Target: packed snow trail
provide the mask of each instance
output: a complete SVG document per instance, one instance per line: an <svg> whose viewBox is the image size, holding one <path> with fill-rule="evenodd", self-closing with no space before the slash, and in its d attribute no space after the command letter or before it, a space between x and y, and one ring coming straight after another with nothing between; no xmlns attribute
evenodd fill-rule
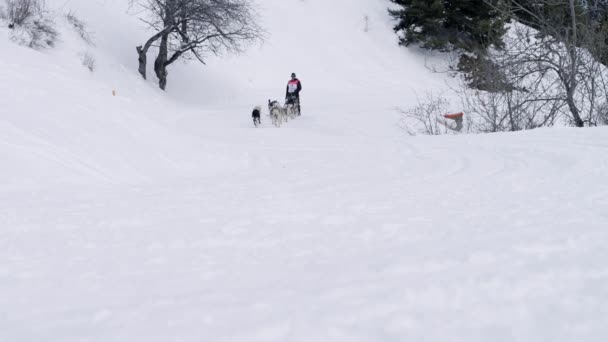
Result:
<svg viewBox="0 0 608 342"><path fill-rule="evenodd" d="M514 341L602 341L608 332L608 269L606 262L608 188L602 178L608 170L606 129L585 130L563 129L514 134L385 140L331 135L302 140L284 135L276 141L232 147L228 138L214 147L219 152L246 154L248 158L230 166L221 177L203 177L150 185L65 188L61 190L3 192L0 202L3 231L0 248L2 289L0 304L5 309L0 325L0 340L15 341L164 341L168 340L261 341L387 341L391 340ZM257 134L280 130L252 130ZM285 145L272 148L279 139Z"/></svg>

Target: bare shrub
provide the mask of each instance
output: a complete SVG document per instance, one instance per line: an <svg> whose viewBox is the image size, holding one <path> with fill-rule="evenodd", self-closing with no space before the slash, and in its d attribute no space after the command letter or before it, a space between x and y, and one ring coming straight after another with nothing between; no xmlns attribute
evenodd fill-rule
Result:
<svg viewBox="0 0 608 342"><path fill-rule="evenodd" d="M15 42L21 45L27 46L34 49L41 49L54 47L59 35L57 30L55 28L55 24L53 20L48 18L40 18L32 21L21 27L16 27L11 34L11 39Z"/></svg>
<svg viewBox="0 0 608 342"><path fill-rule="evenodd" d="M89 45L94 45L93 41L92 34L88 31L86 23L77 17L75 13L70 11L64 16L67 20L73 27L75 31L80 37L83 41Z"/></svg>
<svg viewBox="0 0 608 342"><path fill-rule="evenodd" d="M53 20L48 18L41 18L37 20L33 20L31 24L27 29L29 33L30 37L29 43L27 45L32 48L38 49L39 48L54 47L55 43L57 40L59 34L55 27L55 24Z"/></svg>
<svg viewBox="0 0 608 342"><path fill-rule="evenodd" d="M35 16L42 12L44 4L42 0L6 0L6 16L10 24L14 26L22 26Z"/></svg>
<svg viewBox="0 0 608 342"><path fill-rule="evenodd" d="M443 115L448 113L448 109L450 104L447 99L439 95L430 92L425 95L424 100L419 100L416 106L406 109L397 109L401 114L401 118L399 124L400 127L405 130L411 135L423 134L428 135L436 135L445 134L454 131L453 127L443 119Z"/></svg>
<svg viewBox="0 0 608 342"><path fill-rule="evenodd" d="M22 45L37 49L44 48L53 47L59 36L55 23L51 16L45 9L45 4L43 0L5 0L6 5L5 16L12 30L10 36L12 40Z"/></svg>
<svg viewBox="0 0 608 342"><path fill-rule="evenodd" d="M94 72L95 68L95 60L93 56L88 52L86 52L81 55L81 61L83 66L84 66L92 72Z"/></svg>

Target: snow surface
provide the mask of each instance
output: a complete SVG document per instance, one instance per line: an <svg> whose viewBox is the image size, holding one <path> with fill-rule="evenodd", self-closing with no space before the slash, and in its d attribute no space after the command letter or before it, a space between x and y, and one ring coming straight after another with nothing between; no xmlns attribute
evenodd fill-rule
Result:
<svg viewBox="0 0 608 342"><path fill-rule="evenodd" d="M408 137L398 128L395 107L412 105L417 93L445 89L446 76L425 70L426 57L415 50L397 48L384 1L346 0L260 0L260 16L270 35L266 43L241 56L209 60L207 66L181 65L171 67L167 94L137 76L135 46L147 39L146 31L121 0L72 0L55 6L57 14L72 10L89 24L97 44L87 47L61 18L62 39L56 49L38 52L0 38L0 313L0 341L350 341L606 341L608 337L608 130L555 128L508 134L429 137ZM263 116L263 128L253 129L249 111L269 98L282 99L287 77L294 70L303 81L303 116L277 129ZM96 71L91 73L79 63L84 51L96 57ZM370 32L363 32L365 15L370 17ZM3 27L0 36L10 36Z"/></svg>

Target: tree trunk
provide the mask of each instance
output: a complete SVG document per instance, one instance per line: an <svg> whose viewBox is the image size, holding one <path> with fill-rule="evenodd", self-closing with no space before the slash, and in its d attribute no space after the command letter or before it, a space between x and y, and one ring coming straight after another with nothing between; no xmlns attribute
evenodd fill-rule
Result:
<svg viewBox="0 0 608 342"><path fill-rule="evenodd" d="M147 79L146 75L147 59L147 54L146 56L147 48L145 52L142 46L137 46L136 49L138 53L138 58L139 66L138 70L144 79Z"/></svg>
<svg viewBox="0 0 608 342"><path fill-rule="evenodd" d="M579 110L576 105L574 98L574 94L569 91L567 95L567 101L566 101L573 118L575 126L578 127L584 127L584 122L581 118L580 115Z"/></svg>
<svg viewBox="0 0 608 342"><path fill-rule="evenodd" d="M137 52L138 54L138 58L139 66L138 70L144 79L146 79L147 57L147 53L149 49L155 41L162 37L167 37L168 39L168 34L175 28L169 24L161 31L157 33L149 39L143 47L141 46L136 47Z"/></svg>
<svg viewBox="0 0 608 342"><path fill-rule="evenodd" d="M168 46L168 34L164 34L161 38L158 55L155 61L154 69L157 77L159 80L159 85L160 89L165 90L167 81L167 68Z"/></svg>
<svg viewBox="0 0 608 342"><path fill-rule="evenodd" d="M569 49L571 68L569 75L569 87L567 87L567 103L574 120L576 127L584 127L584 123L580 116L580 113L574 99L576 89L578 85L576 76L579 74L577 49L578 41L577 22L575 6L575 0L569 0L571 21L571 41Z"/></svg>

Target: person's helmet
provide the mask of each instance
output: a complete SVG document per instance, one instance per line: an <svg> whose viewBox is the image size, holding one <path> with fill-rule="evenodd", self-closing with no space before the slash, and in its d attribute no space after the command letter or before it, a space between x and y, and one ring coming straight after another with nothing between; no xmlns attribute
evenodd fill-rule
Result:
<svg viewBox="0 0 608 342"><path fill-rule="evenodd" d="M291 73L291 78L295 78L296 76L296 74L295 73Z"/></svg>

